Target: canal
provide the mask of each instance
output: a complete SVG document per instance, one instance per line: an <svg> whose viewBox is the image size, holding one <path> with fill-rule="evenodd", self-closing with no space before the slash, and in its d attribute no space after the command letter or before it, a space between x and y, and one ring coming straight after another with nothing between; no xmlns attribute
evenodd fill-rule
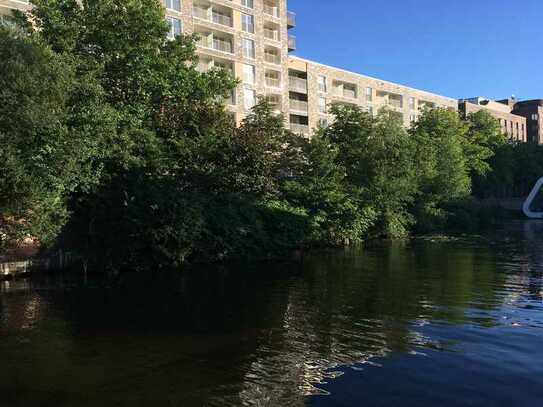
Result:
<svg viewBox="0 0 543 407"><path fill-rule="evenodd" d="M206 267L144 281L131 282L121 289L81 288L65 276L37 278L0 283L0 406L79 406L489 406L535 406L543 400L543 222L519 222L505 225L492 233L479 236L432 237L309 254L301 261Z"/></svg>

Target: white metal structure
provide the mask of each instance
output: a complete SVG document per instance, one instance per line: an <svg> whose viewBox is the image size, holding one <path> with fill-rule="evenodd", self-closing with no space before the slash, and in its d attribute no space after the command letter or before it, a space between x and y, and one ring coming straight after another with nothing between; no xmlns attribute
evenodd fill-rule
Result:
<svg viewBox="0 0 543 407"><path fill-rule="evenodd" d="M543 177L538 180L530 194L526 200L523 206L523 210L526 216L533 219L543 219L543 212L534 212L531 210L531 206L534 200L540 191L543 187Z"/></svg>

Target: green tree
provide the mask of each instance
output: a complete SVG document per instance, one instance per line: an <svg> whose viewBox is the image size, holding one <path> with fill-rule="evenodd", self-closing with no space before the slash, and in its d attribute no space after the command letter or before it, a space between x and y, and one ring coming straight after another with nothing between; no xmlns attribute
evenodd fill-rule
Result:
<svg viewBox="0 0 543 407"><path fill-rule="evenodd" d="M456 111L439 108L437 109L427 109L420 115L419 119L412 127L410 133L416 147L415 157L417 177L419 184L419 191L414 208L414 212L419 224L419 230L431 230L443 227L448 213L445 207L452 202L468 198L471 191L470 166L465 151L465 142L468 130L468 124L461 119Z"/></svg>
<svg viewBox="0 0 543 407"><path fill-rule="evenodd" d="M115 129L115 114L103 104L104 94L92 76L85 73L79 74L72 58L54 53L47 45L16 30L0 28L0 128L0 159L2 163L0 170L0 235L4 242L29 237L37 238L44 243L52 241L68 218L67 203L70 194L77 190L86 190L96 184L102 169L99 158L102 148L101 138Z"/></svg>
<svg viewBox="0 0 543 407"><path fill-rule="evenodd" d="M355 106L335 105L330 109L334 117L334 122L324 130L324 134L338 150L338 163L346 169L346 178L350 192L357 201L360 208L370 208L376 215L376 221L373 230L373 234L394 237L406 236L413 221L408 210L414 199L417 188L413 160L414 146L398 115L388 110L383 110L375 117Z"/></svg>

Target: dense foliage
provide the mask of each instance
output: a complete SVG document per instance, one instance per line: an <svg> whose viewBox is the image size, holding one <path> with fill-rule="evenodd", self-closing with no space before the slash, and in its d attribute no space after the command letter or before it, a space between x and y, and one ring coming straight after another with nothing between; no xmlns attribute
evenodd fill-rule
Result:
<svg viewBox="0 0 543 407"><path fill-rule="evenodd" d="M36 0L31 25L20 15L18 30L0 30L0 160L0 232L3 243L29 236L75 251L95 269L109 271L153 269L178 265L186 262L274 256L297 247L354 244L370 237L403 237L416 230L434 230L445 227L460 203L471 200L473 178L479 190L515 177L500 166L513 161L518 147L506 143L495 120L483 112L462 120L454 110L427 109L407 131L394 111L384 110L374 116L355 106L332 105L333 122L309 139L292 134L285 128L283 116L276 116L265 102L259 103L238 127L221 102L238 84L225 70L197 71L194 38L182 36L169 42L162 5L156 0L84 0L82 6L75 0Z"/></svg>

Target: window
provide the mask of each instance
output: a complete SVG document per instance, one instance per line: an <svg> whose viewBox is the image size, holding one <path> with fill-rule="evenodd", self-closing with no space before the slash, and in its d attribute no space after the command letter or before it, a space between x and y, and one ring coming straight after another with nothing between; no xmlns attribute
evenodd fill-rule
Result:
<svg viewBox="0 0 543 407"><path fill-rule="evenodd" d="M417 116L415 114L411 114L410 117L410 123L415 123L417 120Z"/></svg>
<svg viewBox="0 0 543 407"><path fill-rule="evenodd" d="M325 114L327 110L326 107L326 99L323 97L318 97L318 112L324 114Z"/></svg>
<svg viewBox="0 0 543 407"><path fill-rule="evenodd" d="M319 77L318 75L318 91L321 92L326 93L327 91L327 78L324 76L320 75Z"/></svg>
<svg viewBox="0 0 543 407"><path fill-rule="evenodd" d="M244 88L244 106L246 110L249 110L253 108L256 104L256 92L253 90L248 88Z"/></svg>
<svg viewBox="0 0 543 407"><path fill-rule="evenodd" d="M169 27L168 38L170 39L174 39L181 34L182 29L181 28L181 22L179 19L171 17L167 16L169 17L166 17Z"/></svg>
<svg viewBox="0 0 543 407"><path fill-rule="evenodd" d="M536 121L540 120L539 119L539 115L537 114L532 114L531 119L531 120Z"/></svg>
<svg viewBox="0 0 543 407"><path fill-rule="evenodd" d="M243 81L245 84L249 84L251 85L255 83L255 66L246 64L243 64Z"/></svg>
<svg viewBox="0 0 543 407"><path fill-rule="evenodd" d="M254 16L252 15L242 13L241 18L242 16L242 31L250 33L254 33L255 29L254 24Z"/></svg>
<svg viewBox="0 0 543 407"><path fill-rule="evenodd" d="M241 0L242 7L243 6L244 6L248 8L254 8L254 0Z"/></svg>
<svg viewBox="0 0 543 407"><path fill-rule="evenodd" d="M415 99L414 97L410 97L409 100L409 107L411 110L415 110Z"/></svg>
<svg viewBox="0 0 543 407"><path fill-rule="evenodd" d="M181 10L181 0L165 0L165 8L171 10L177 11L180 12Z"/></svg>
<svg viewBox="0 0 543 407"><path fill-rule="evenodd" d="M323 118L320 118L318 121L318 127L320 128L324 128L328 126L328 120Z"/></svg>
<svg viewBox="0 0 543 407"><path fill-rule="evenodd" d="M367 87L366 90L366 94L365 92L366 97L366 101L368 102L372 102L373 100L373 89L371 87Z"/></svg>
<svg viewBox="0 0 543 407"><path fill-rule="evenodd" d="M368 106L366 109L367 113L368 112L372 117L374 113L373 107L372 106Z"/></svg>
<svg viewBox="0 0 543 407"><path fill-rule="evenodd" d="M243 38L243 57L251 59L255 59L255 43L252 39Z"/></svg>

